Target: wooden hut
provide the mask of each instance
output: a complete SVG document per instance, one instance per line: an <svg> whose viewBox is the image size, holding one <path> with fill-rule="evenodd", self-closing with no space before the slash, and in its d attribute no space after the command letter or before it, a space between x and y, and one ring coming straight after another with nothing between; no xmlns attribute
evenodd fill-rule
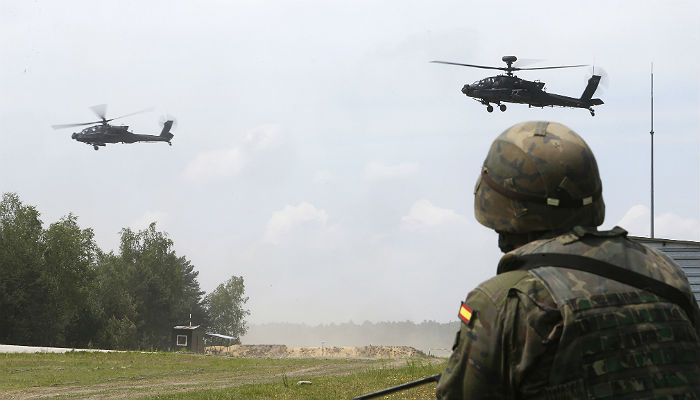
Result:
<svg viewBox="0 0 700 400"><path fill-rule="evenodd" d="M204 353L204 334L199 329L199 325L194 326L190 325L186 326L174 326L172 332L173 344L175 351L188 351L200 353Z"/></svg>

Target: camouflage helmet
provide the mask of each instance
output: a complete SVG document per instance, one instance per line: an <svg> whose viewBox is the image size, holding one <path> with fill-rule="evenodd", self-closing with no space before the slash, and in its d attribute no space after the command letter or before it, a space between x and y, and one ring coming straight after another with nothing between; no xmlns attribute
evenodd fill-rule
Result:
<svg viewBox="0 0 700 400"><path fill-rule="evenodd" d="M493 143L487 156L475 188L475 216L480 223L499 232L514 233L523 233L566 230L578 225L593 227L599 226L604 220L605 207L602 197L602 185L594 155L583 139L568 127L554 122L535 121L517 124L503 132Z"/></svg>

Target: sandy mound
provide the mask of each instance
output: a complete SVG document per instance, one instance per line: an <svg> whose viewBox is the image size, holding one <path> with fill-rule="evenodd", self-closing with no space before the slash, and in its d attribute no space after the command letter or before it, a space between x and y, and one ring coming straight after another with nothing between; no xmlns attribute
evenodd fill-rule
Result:
<svg viewBox="0 0 700 400"><path fill-rule="evenodd" d="M384 359L405 358L418 358L427 357L424 353L412 347L406 346L374 346L352 347L347 346L319 347L302 347L290 348L285 345L233 345L231 346L210 346L205 349L206 353L210 354L225 355L234 357L249 358L380 358Z"/></svg>

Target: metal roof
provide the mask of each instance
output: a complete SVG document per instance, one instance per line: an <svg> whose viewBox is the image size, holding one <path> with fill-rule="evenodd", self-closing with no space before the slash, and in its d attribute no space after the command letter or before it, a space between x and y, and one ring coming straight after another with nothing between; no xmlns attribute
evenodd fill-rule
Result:
<svg viewBox="0 0 700 400"><path fill-rule="evenodd" d="M206 333L206 335L210 336L215 337L232 340L237 339L234 337L230 336L221 334L211 333Z"/></svg>
<svg viewBox="0 0 700 400"><path fill-rule="evenodd" d="M687 277L696 300L700 305L700 242L679 240L652 238L638 237L629 237L647 246L655 248L665 253L673 259L681 266Z"/></svg>
<svg viewBox="0 0 700 400"><path fill-rule="evenodd" d="M177 329L192 330L199 328L200 325L193 326L189 325L187 326L177 326L173 327L173 329Z"/></svg>

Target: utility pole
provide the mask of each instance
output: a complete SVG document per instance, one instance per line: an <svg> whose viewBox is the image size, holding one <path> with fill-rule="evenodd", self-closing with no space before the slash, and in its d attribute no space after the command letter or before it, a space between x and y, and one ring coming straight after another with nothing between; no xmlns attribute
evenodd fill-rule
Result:
<svg viewBox="0 0 700 400"><path fill-rule="evenodd" d="M651 202L650 231L650 238L654 238L654 141L653 116L654 118L653 109L653 61L651 64L651 128L650 132L651 144Z"/></svg>

